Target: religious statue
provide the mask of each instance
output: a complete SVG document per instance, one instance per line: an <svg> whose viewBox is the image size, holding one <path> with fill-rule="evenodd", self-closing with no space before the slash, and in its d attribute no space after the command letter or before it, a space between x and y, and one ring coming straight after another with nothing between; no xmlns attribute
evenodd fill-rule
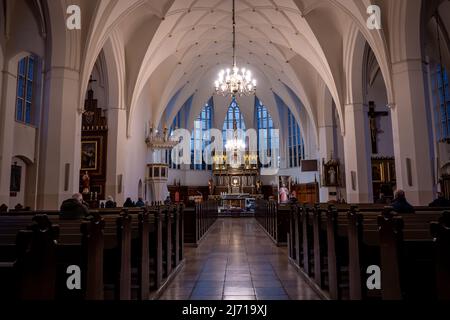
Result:
<svg viewBox="0 0 450 320"><path fill-rule="evenodd" d="M256 190L257 194L260 194L262 190L262 182L258 179L256 182Z"/></svg>
<svg viewBox="0 0 450 320"><path fill-rule="evenodd" d="M368 114L369 118L369 127L371 134L371 138L372 152L373 154L377 154L378 152L377 137L379 133L383 132L378 128L377 123L377 118L380 117L384 116L388 116L390 114L387 112L376 112L375 105L374 101L370 101L369 104L369 110Z"/></svg>
<svg viewBox="0 0 450 320"><path fill-rule="evenodd" d="M377 141L378 127L377 129L376 117L370 117L370 121L369 122L370 126L371 138L372 146L376 145Z"/></svg>
<svg viewBox="0 0 450 320"><path fill-rule="evenodd" d="M280 203L287 203L289 200L289 191L286 187L285 184L282 184L282 185L279 192L280 196Z"/></svg>
<svg viewBox="0 0 450 320"><path fill-rule="evenodd" d="M211 195L215 194L214 193L214 183L213 179L209 179L208 183L209 193Z"/></svg>
<svg viewBox="0 0 450 320"><path fill-rule="evenodd" d="M83 189L82 193L85 194L89 194L90 190L90 178L87 171L85 171L85 173L82 178L82 183Z"/></svg>
<svg viewBox="0 0 450 320"><path fill-rule="evenodd" d="M169 131L167 127L168 126L164 126L163 133L164 141L168 141L169 137L168 132L169 134Z"/></svg>

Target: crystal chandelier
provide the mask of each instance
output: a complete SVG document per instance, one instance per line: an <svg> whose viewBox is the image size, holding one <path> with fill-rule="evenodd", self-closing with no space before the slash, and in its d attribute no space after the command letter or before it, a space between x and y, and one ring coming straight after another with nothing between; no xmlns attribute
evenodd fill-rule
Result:
<svg viewBox="0 0 450 320"><path fill-rule="evenodd" d="M221 70L218 78L215 82L215 88L216 94L224 96L230 96L234 97L239 96L248 96L256 93L256 80L252 78L252 74L250 70L246 70L245 68L239 69L236 63L236 28L235 5L235 0L233 0L233 7L232 11L233 19L233 67L225 70Z"/></svg>
<svg viewBox="0 0 450 320"><path fill-rule="evenodd" d="M228 140L226 143L225 148L227 151L245 151L246 147L245 142L237 137L236 135L232 140Z"/></svg>
<svg viewBox="0 0 450 320"><path fill-rule="evenodd" d="M239 137L239 132L237 129L237 121L235 117L235 114L233 112L233 136L232 138L227 140L225 147L226 151L231 153L234 152L242 152L246 150L246 145L244 140Z"/></svg>

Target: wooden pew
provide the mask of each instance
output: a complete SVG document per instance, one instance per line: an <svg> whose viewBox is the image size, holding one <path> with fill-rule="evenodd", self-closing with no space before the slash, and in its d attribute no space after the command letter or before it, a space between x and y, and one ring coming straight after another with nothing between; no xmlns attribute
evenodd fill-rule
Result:
<svg viewBox="0 0 450 320"><path fill-rule="evenodd" d="M436 222L432 223L431 228L431 232L433 236L434 246L434 252L436 264L436 290L437 298L441 300L450 300L450 225L450 214L448 211L443 213L442 217Z"/></svg>
<svg viewBox="0 0 450 320"><path fill-rule="evenodd" d="M104 236L105 220L99 216L93 216L90 220L81 222L60 220L58 224L60 231L57 248L57 271L56 275L57 281L57 289L55 297L57 299L104 300L104 254L105 240ZM79 266L81 270L81 290L70 291L67 287L67 280L68 276L66 272L69 266Z"/></svg>
<svg viewBox="0 0 450 320"><path fill-rule="evenodd" d="M279 205L274 201L257 200L256 203L255 217L264 230L276 245L281 246L289 246L289 242L293 242L288 237L290 230L294 226L289 222L292 214L292 209L291 205Z"/></svg>
<svg viewBox="0 0 450 320"><path fill-rule="evenodd" d="M207 233L218 218L218 211L217 202L213 200L209 200L205 202L195 204L195 207L183 207L183 227L182 231L184 235L183 238L185 244L197 247L204 238Z"/></svg>
<svg viewBox="0 0 450 320"><path fill-rule="evenodd" d="M21 300L45 300L54 298L56 283L56 242L59 232L59 228L51 223L47 216L41 215L33 217L31 225L25 230L21 230L17 235L17 258L13 266L13 275L16 281L9 288L11 294Z"/></svg>
<svg viewBox="0 0 450 320"><path fill-rule="evenodd" d="M59 220L58 216L52 217L53 222L58 222L62 232L57 248L59 269L57 273L57 278L67 278L65 271L69 262L74 265L80 265L83 270L82 274L86 274L83 278L83 285L86 292L75 294L68 293L62 281L58 281L60 284L56 296L60 298L68 297L82 299L104 299L103 284L103 276L99 266L103 266L103 249L101 254L94 248L103 247L106 241L106 251L111 250L111 255L114 267L109 266L114 289L114 297L127 300L131 298L131 251L131 228L136 229L138 250L133 250L141 253L138 257L138 265L136 269L139 270L137 289L139 289L139 299L148 299L150 289L155 291L161 287L163 275L162 265L163 261L162 252L162 226L160 213L155 211L153 219L154 225L152 229L149 220L149 215L145 210L139 215L139 224L131 224L132 217L126 212L117 219L117 225L114 224L116 217L112 215L102 220L103 227L107 226L105 232L101 231L98 236L86 233L85 240L80 233L80 222ZM173 256L174 263L164 264L168 266L173 265L164 276L169 277L171 269L176 268L183 257L179 246L183 245L183 241L179 241L178 249L167 251L167 256ZM30 217L15 217L11 221L18 220L17 225L22 226ZM93 287L102 288L98 291L91 290L84 284L98 283ZM88 274L84 270L91 265L96 267L94 272ZM90 258L84 260L81 247L90 252L86 255ZM155 276L154 287L150 285L150 276ZM10 233L14 235L17 231L14 224ZM168 224L166 228L180 229L174 225ZM86 280L85 278L93 279L90 274L94 274L97 281ZM81 230L93 230L92 226L87 228L82 226ZM154 264L154 271L150 265L150 257ZM181 237L174 234L173 239ZM6 226L0 222L0 228ZM176 216L181 217L177 210ZM92 264L88 261L97 261ZM181 221L177 217L176 221ZM77 242L82 244L77 246ZM96 242L92 243L94 238Z"/></svg>
<svg viewBox="0 0 450 320"><path fill-rule="evenodd" d="M378 218L378 224L380 231L381 266L383 275L382 280L382 295L383 299L433 299L437 298L436 291L437 284L435 280L436 264L436 258L434 255L434 244L431 233L430 226L430 222L439 220L439 216L431 213L426 221L411 221L411 219L415 220L421 217L413 216L394 216L388 212L384 212L386 213ZM450 255L443 253L444 257Z"/></svg>
<svg viewBox="0 0 450 320"><path fill-rule="evenodd" d="M291 254L291 262L302 268L303 272L313 278L317 285L324 290L328 291L331 299L342 299L347 297L353 299L381 298L381 292L368 291L366 285L366 269L367 265L381 264L380 258L379 229L378 221L379 207L372 208L366 207L367 212L355 212L355 208L351 208L353 213L345 212L349 207L344 207L339 210L335 207L326 208L322 205L317 205L312 212L304 208L298 208L299 214L290 215L293 219L291 228L294 229L295 238L290 240L294 245L296 252ZM418 209L418 214L405 216L407 227L406 232L408 243L429 242L429 237L422 240L428 232L429 222L440 214L440 211L422 212ZM305 259L313 259L313 265L303 263ZM384 299L386 298L390 288L384 285L385 291ZM312 232L312 239L307 235ZM314 269L312 273L307 267ZM312 257L307 252L313 252ZM293 255L297 259L292 259Z"/></svg>
<svg viewBox="0 0 450 320"><path fill-rule="evenodd" d="M9 263L11 274L15 277L10 283L13 287L8 298L27 299L48 299L61 298L61 293L68 291L66 283L67 277L67 267L71 265L79 265L82 269L82 289L71 296L88 299L101 299L103 295L103 276L102 272L103 250L103 235L104 221L100 219L92 219L78 224L78 229L76 233L66 234L60 230L65 228L64 224L55 225L46 215L39 215L33 218L31 216L14 218L18 222L10 224L12 217L5 221L3 216L0 221L3 233L1 255L4 260L10 259ZM17 254L13 257L5 257L3 247L14 247ZM18 226L25 221L34 222L31 227ZM17 237L17 243L11 243L11 239Z"/></svg>

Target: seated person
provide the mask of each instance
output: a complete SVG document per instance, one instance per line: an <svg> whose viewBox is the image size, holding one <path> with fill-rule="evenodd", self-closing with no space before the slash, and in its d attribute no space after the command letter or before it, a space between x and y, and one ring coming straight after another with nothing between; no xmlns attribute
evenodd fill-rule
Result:
<svg viewBox="0 0 450 320"><path fill-rule="evenodd" d="M81 193L77 193L72 196L72 198L64 201L61 206L60 211L60 219L82 219L88 216L89 212L87 204L83 200Z"/></svg>
<svg viewBox="0 0 450 320"><path fill-rule="evenodd" d="M145 204L142 198L140 197L139 197L137 202L135 204L136 207L145 207Z"/></svg>
<svg viewBox="0 0 450 320"><path fill-rule="evenodd" d="M167 196L166 200L164 202L165 205L170 205L171 204L171 200L170 196Z"/></svg>
<svg viewBox="0 0 450 320"><path fill-rule="evenodd" d="M4 213L8 212L8 206L4 204L3 203L0 207L0 213Z"/></svg>
<svg viewBox="0 0 450 320"><path fill-rule="evenodd" d="M135 207L135 205L133 201L132 202L131 198L128 197L125 202L123 206L125 208L130 208Z"/></svg>
<svg viewBox="0 0 450 320"><path fill-rule="evenodd" d="M450 201L445 198L443 193L441 192L439 192L438 195L437 199L436 199L428 205L430 206L428 207L440 207L444 208L446 207L450 207Z"/></svg>
<svg viewBox="0 0 450 320"><path fill-rule="evenodd" d="M395 194L394 199L391 205L394 211L400 214L415 213L415 211L412 205L408 203L406 199L405 192L402 190L398 190Z"/></svg>
<svg viewBox="0 0 450 320"><path fill-rule="evenodd" d="M108 195L107 200L105 204L105 208L116 208L116 202L115 204L113 197Z"/></svg>

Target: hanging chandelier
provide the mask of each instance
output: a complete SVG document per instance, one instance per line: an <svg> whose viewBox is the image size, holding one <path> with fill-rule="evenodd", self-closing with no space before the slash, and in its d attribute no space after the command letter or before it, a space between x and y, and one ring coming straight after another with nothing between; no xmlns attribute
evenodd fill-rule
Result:
<svg viewBox="0 0 450 320"><path fill-rule="evenodd" d="M225 148L228 154L234 154L238 153L240 154L246 150L246 145L245 141L241 138L237 127L237 121L234 112L233 113L233 137L230 139L228 139L225 145Z"/></svg>
<svg viewBox="0 0 450 320"><path fill-rule="evenodd" d="M252 78L252 74L251 71L244 68L240 69L237 67L236 60L236 23L235 4L235 0L233 0L233 7L232 11L233 21L233 67L225 70L221 70L219 74L218 78L215 82L215 90L218 95L235 97L238 96L247 96L255 94L256 90L256 80Z"/></svg>

